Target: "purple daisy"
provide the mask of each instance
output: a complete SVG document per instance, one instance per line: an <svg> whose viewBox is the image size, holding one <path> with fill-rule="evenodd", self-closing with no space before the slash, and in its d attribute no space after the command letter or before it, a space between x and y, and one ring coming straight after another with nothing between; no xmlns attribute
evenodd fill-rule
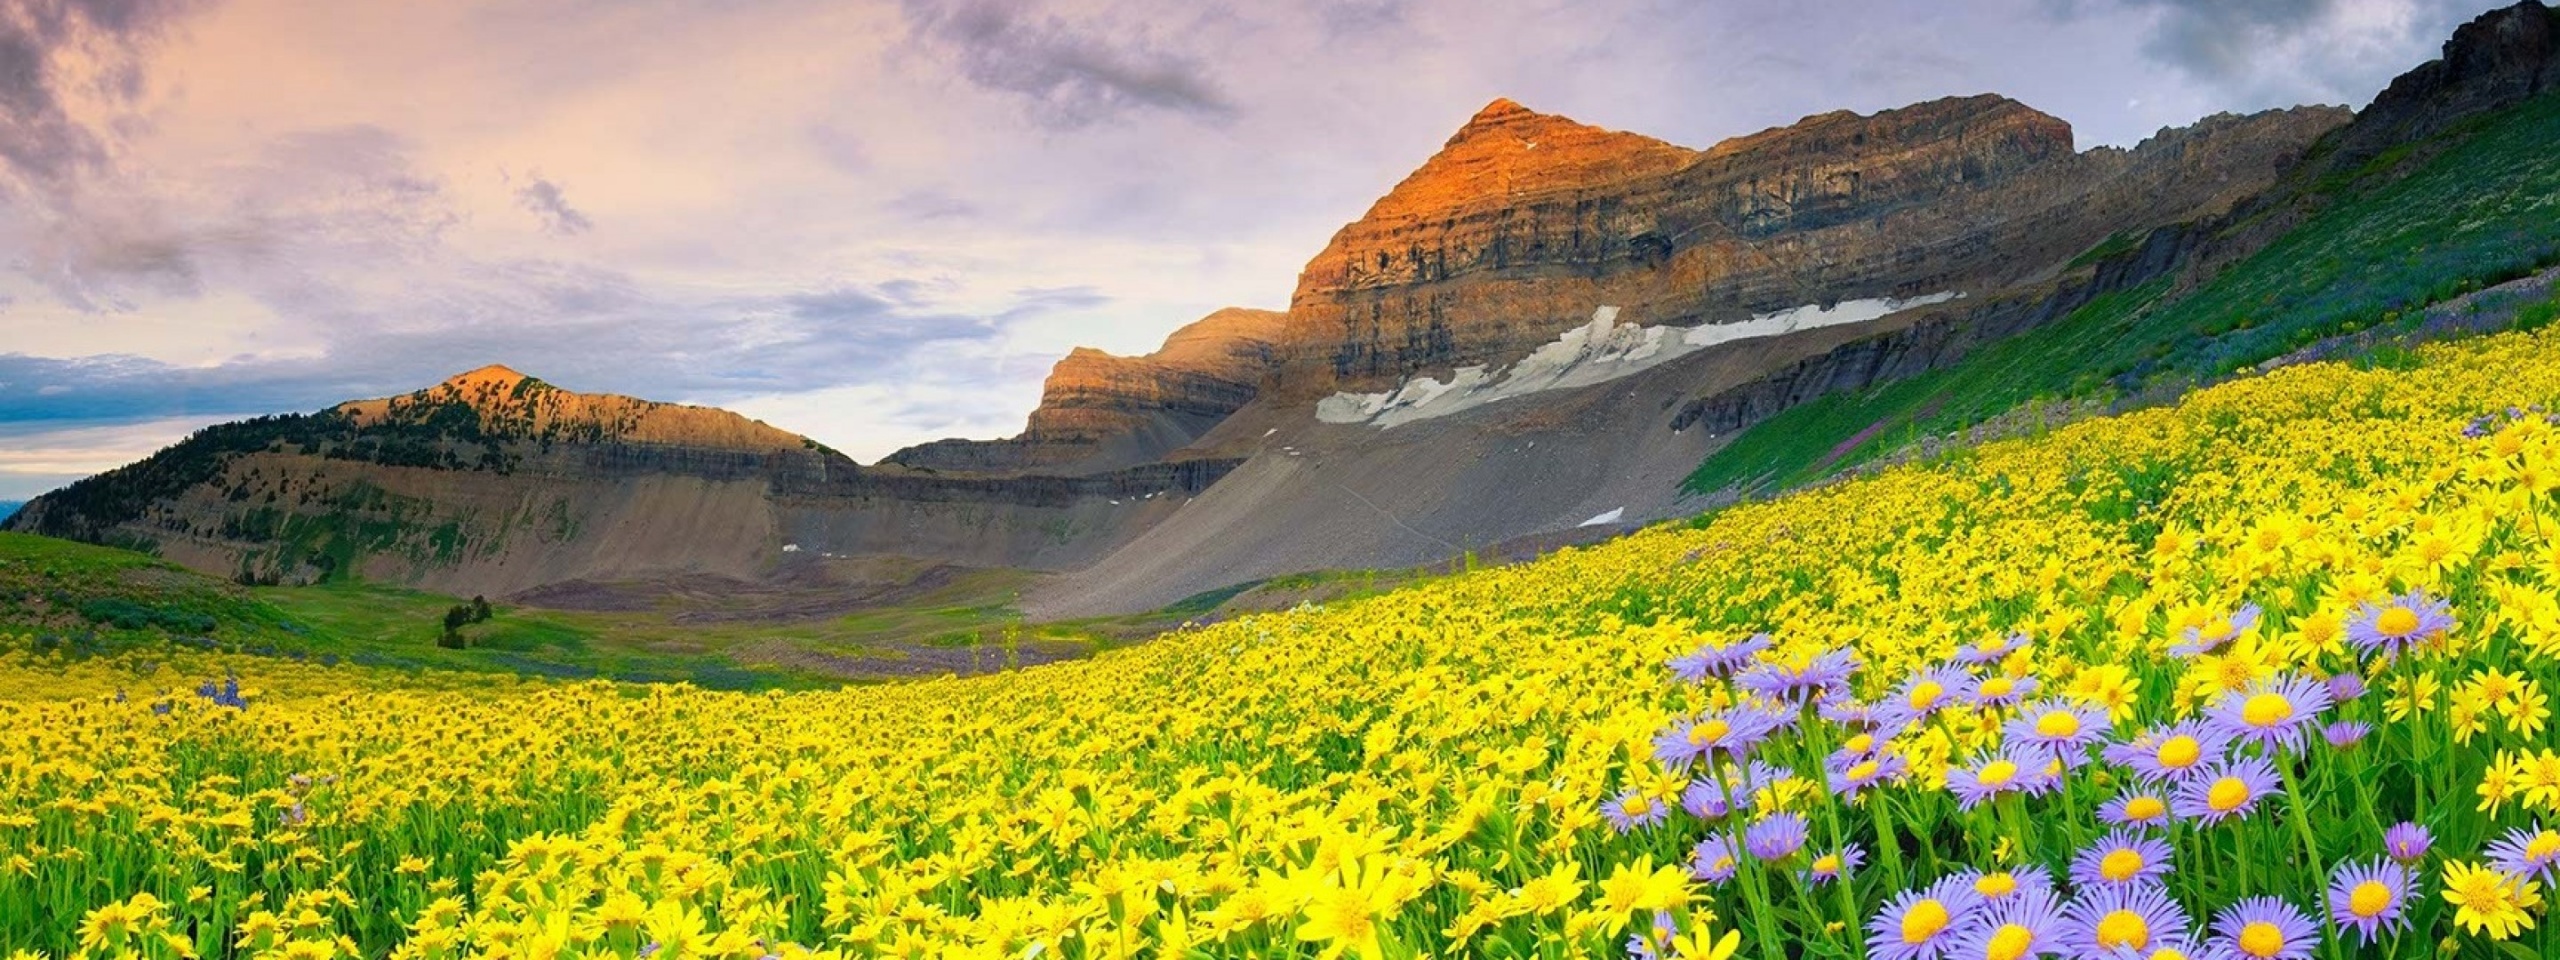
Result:
<svg viewBox="0 0 2560 960"><path fill-rule="evenodd" d="M1711 677L1728 675L1748 665L1754 657L1772 645L1772 638L1767 633L1756 633L1749 636L1720 643L1704 644L1691 653L1674 658L1668 665L1673 674L1680 679L1694 683L1702 682Z"/></svg>
<svg viewBox="0 0 2560 960"><path fill-rule="evenodd" d="M2171 808L2170 798L2162 791L2137 787L2110 800L2101 807L2099 815L2104 822L2118 826L2162 826L2175 822L2176 817Z"/></svg>
<svg viewBox="0 0 2560 960"><path fill-rule="evenodd" d="M2395 861L2404 864L2414 864L2426 858L2433 842L2431 831L2423 825L2413 822L2403 821L2385 830L2384 843L2387 854Z"/></svg>
<svg viewBox="0 0 2560 960"><path fill-rule="evenodd" d="M1801 660L1773 661L1767 660L1735 676L1735 685L1766 700L1798 702L1816 698L1828 699L1846 695L1850 678L1855 675L1860 663L1854 652L1844 648L1823 651Z"/></svg>
<svg viewBox="0 0 2560 960"><path fill-rule="evenodd" d="M1698 879L1711 884L1721 884L1733 879L1739 868L1741 855L1739 842L1731 832L1719 832L1710 835L1693 848L1690 859L1690 873Z"/></svg>
<svg viewBox="0 0 2560 960"><path fill-rule="evenodd" d="M1948 790L1957 797L1962 808L1969 809L2007 793L2018 792L2035 792L2040 789L2049 759L2034 751L2019 749L2012 746L1982 757L1974 765L1950 768L1946 776Z"/></svg>
<svg viewBox="0 0 2560 960"><path fill-rule="evenodd" d="M2488 861L2501 871L2515 876L2536 878L2548 884L2560 878L2560 833L2538 823L2532 827L2512 829L2486 849Z"/></svg>
<svg viewBox="0 0 2560 960"><path fill-rule="evenodd" d="M2059 953L2063 947L2060 941L2061 916L2055 898L2050 890L2022 889L2015 895L1987 903L1975 916L1958 939L1956 949L1949 955L1960 960L2023 960Z"/></svg>
<svg viewBox="0 0 2560 960"><path fill-rule="evenodd" d="M2318 943L2316 921L2294 905L2278 897L2263 896L2245 899L2216 915L2212 927L2218 945L2247 960L2308 960Z"/></svg>
<svg viewBox="0 0 2560 960"><path fill-rule="evenodd" d="M2278 748L2297 749L2302 745L2306 730L2330 704L2327 686L2303 677L2277 677L2252 683L2243 690L2222 694L2207 711L2210 723L2239 741L2257 743L2271 751Z"/></svg>
<svg viewBox="0 0 2560 960"><path fill-rule="evenodd" d="M2407 867L2388 860L2376 859L2363 863L2341 863L2333 872L2327 900L2331 919L2341 928L2355 928L2365 946L2378 942L2384 933L2399 933L2410 925L2403 912L2413 878Z"/></svg>
<svg viewBox="0 0 2560 960"><path fill-rule="evenodd" d="M2023 633L2012 633L1998 639L1979 642L1959 650L1954 657L1956 662L1968 665L1982 665L1997 662L2030 645L2030 639Z"/></svg>
<svg viewBox="0 0 2560 960"><path fill-rule="evenodd" d="M1865 863L1866 855L1862 847L1854 842L1845 845L1835 853L1815 858L1806 868L1806 875L1810 886L1818 887L1838 879L1853 876Z"/></svg>
<svg viewBox="0 0 2560 960"><path fill-rule="evenodd" d="M1845 728L1863 730L1873 727L1878 719L1875 705L1845 697L1824 699L1817 707L1817 717Z"/></svg>
<svg viewBox="0 0 2560 960"><path fill-rule="evenodd" d="M1748 807L1748 795L1737 795L1729 798L1724 787L1710 779L1694 779L1683 788L1680 807L1692 816L1706 820L1722 819L1738 807Z"/></svg>
<svg viewBox="0 0 2560 960"><path fill-rule="evenodd" d="M2329 678L2328 683L2333 701L2340 703L2346 703L2360 698L2367 690L2366 684L2361 675L2351 671L2337 673Z"/></svg>
<svg viewBox="0 0 2560 960"><path fill-rule="evenodd" d="M2060 933L2061 944L2076 957L2141 957L2155 947L2181 942L2185 940L2191 922L2184 910L2158 885L2112 885L2087 892L2064 910Z"/></svg>
<svg viewBox="0 0 2560 960"><path fill-rule="evenodd" d="M1882 707L1893 717L1905 723L1917 723L1925 720L1943 708L1967 702L1972 694L1974 679L1970 674L1957 667L1941 665L1917 673L1903 681L1883 702Z"/></svg>
<svg viewBox="0 0 2560 960"><path fill-rule="evenodd" d="M2039 892L2050 894L2054 891L2054 880L2040 868L2021 867L2009 870L1990 871L1968 870L1953 875L1953 879L1960 881L1986 903L2003 901L2028 892Z"/></svg>
<svg viewBox="0 0 2560 960"><path fill-rule="evenodd" d="M2015 705L2035 695L2040 688L2040 681L2034 676L1999 673L1979 680L1973 684L1971 703L1978 707L2002 707Z"/></svg>
<svg viewBox="0 0 2560 960"><path fill-rule="evenodd" d="M2228 617L2205 625L2186 627L2182 642L2172 646L2168 652L2179 657L2193 657L2215 650L2253 628L2261 615L2261 609L2254 603L2244 603Z"/></svg>
<svg viewBox="0 0 2560 960"><path fill-rule="evenodd" d="M2019 714L2004 723L2003 732L2007 742L2038 748L2063 761L2066 767L2076 767L2087 757L2088 747L2102 740L2112 726L2106 710L2086 705L2056 700L2046 700L2021 708Z"/></svg>
<svg viewBox="0 0 2560 960"><path fill-rule="evenodd" d="M2102 753L2109 762L2133 769L2137 774L2154 782L2173 783L2181 781L2203 767L2222 759L2227 752L2232 739L2226 732L2197 720L2190 720L2168 726L2146 730L2128 741L2108 746Z"/></svg>
<svg viewBox="0 0 2560 960"><path fill-rule="evenodd" d="M2070 878L2079 888L2150 884L2172 871L2171 849L2167 843L2132 829L2118 828L2078 853L2070 864Z"/></svg>
<svg viewBox="0 0 2560 960"><path fill-rule="evenodd" d="M1829 785L1832 792L1843 799L1849 799L1884 780L1901 775L1909 768L1908 761L1900 755L1884 754L1846 763L1834 762L1829 770Z"/></svg>
<svg viewBox="0 0 2560 960"><path fill-rule="evenodd" d="M1871 960L1942 960L1983 901L1962 877L1947 877L1925 888L1904 891L1890 900L1868 921L1868 952Z"/></svg>
<svg viewBox="0 0 2560 960"><path fill-rule="evenodd" d="M1712 760L1718 755L1739 760L1776 728L1767 713L1747 707L1737 707L1679 720L1655 736L1653 754L1656 761L1673 770L1683 769L1701 760Z"/></svg>
<svg viewBox="0 0 2560 960"><path fill-rule="evenodd" d="M1786 859L1801 850L1808 839L1806 822L1798 814L1781 812L1766 816L1750 825L1744 836L1744 848L1752 855L1763 861L1773 862Z"/></svg>
<svg viewBox="0 0 2560 960"><path fill-rule="evenodd" d="M1620 835L1661 824L1669 818L1669 808L1662 800L1636 788L1629 788L1602 806L1604 815Z"/></svg>
<svg viewBox="0 0 2560 960"><path fill-rule="evenodd" d="M2278 790L2279 779L2275 769L2266 759L2252 756L2219 762L2198 772L2181 786L2172 809L2179 817L2199 819L2207 825L2216 824L2227 818L2248 816L2263 797Z"/></svg>
<svg viewBox="0 0 2560 960"><path fill-rule="evenodd" d="M2323 737L2333 748L2348 749L2358 745L2372 733L2372 725L2359 721L2343 720L2327 724L2322 731Z"/></svg>
<svg viewBox="0 0 2560 960"><path fill-rule="evenodd" d="M2368 602L2361 605L2347 626L2347 639L2366 654L2397 654L2412 645L2439 637L2458 626L2446 602L2430 596L2422 589L2413 589L2407 593L2380 604Z"/></svg>

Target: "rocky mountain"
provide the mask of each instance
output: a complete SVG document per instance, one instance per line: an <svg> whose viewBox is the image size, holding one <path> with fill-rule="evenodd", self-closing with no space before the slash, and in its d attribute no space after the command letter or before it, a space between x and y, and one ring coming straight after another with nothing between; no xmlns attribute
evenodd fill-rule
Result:
<svg viewBox="0 0 2560 960"><path fill-rule="evenodd" d="M1225 309L1186 326L1145 357L1077 350L1058 362L1018 437L924 443L866 467L788 432L718 411L572 393L493 367L408 395L211 429L150 459L37 500L9 527L147 547L193 566L248 578L311 579L340 572L493 595L679 573L768 579L810 557L885 556L1050 572L1021 602L1036 617L1148 610L1209 589L1305 570L1411 565L1597 535L1700 508L1682 478L1755 424L1821 398L1947 370L2137 288L2174 300L2341 200L2337 186L2434 149L2456 130L2552 88L2560 27L2539 3L2485 15L2359 113L2321 106L2206 118L2124 148L2080 149L2067 122L1997 95L1949 98L1867 115L1839 111L1697 149L1493 101L1307 261L1285 312ZM2077 355L2029 360L2069 368Z"/></svg>
<svg viewBox="0 0 2560 960"><path fill-rule="evenodd" d="M943 476L892 467L868 468L802 437L726 411L567 391L494 365L403 396L346 403L317 413L263 418L209 428L141 462L89 478L30 502L5 528L145 549L199 570L250 581L304 582L349 575L465 594L505 595L561 583L686 576L763 580L792 560L887 555L983 566L1058 568L1088 563L1223 474L1232 462L1149 464L1077 475Z"/></svg>

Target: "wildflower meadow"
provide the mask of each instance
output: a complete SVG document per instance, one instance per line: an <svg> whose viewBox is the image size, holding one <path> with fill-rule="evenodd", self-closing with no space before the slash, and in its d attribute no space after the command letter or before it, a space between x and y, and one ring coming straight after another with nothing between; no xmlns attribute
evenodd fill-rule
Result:
<svg viewBox="0 0 2560 960"><path fill-rule="evenodd" d="M20 957L171 958L1536 957L2180 960L2560 956L2547 899L2560 875L2560 749L2550 707L2560 652L2560 464L2560 337L2544 332L2425 347L2404 364L2295 366L2197 392L2180 403L1981 447L1522 564L1449 576L1373 598L1192 628L1090 659L979 677L784 694L470 678L169 649L78 658L13 640L0 676L0 943Z"/></svg>

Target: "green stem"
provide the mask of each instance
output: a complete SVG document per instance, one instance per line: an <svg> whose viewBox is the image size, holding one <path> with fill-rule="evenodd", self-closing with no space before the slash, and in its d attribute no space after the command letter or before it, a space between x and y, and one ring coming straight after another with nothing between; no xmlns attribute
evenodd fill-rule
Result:
<svg viewBox="0 0 2560 960"><path fill-rule="evenodd" d="M2316 836L2310 825L2307 811L2308 799L2301 787L2290 756L2275 756L2275 764L2286 787L2289 817L2301 842L2314 879L2314 889L2319 889L2326 883L2328 872L2319 850ZM2336 922L2329 910L2319 910L2325 933L2324 940L2333 952L2339 949L2339 937Z"/></svg>

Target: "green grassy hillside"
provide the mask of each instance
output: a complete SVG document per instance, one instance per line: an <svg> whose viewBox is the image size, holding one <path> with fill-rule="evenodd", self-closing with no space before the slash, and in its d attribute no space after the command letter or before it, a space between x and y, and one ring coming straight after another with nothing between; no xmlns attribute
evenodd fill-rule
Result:
<svg viewBox="0 0 2560 960"><path fill-rule="evenodd" d="M2161 282L2107 295L2054 323L1982 349L1952 367L1867 390L1833 395L1790 409L1749 429L1706 459L1686 483L1694 492L1765 491L1797 486L1905 446L1916 435L1950 433L2040 400L2097 402L2206 382L2337 335L2379 327L2414 326L2418 308L2560 264L2560 136L2560 95L2546 95L2506 111L2476 118L2432 140L2392 151L2361 167L2306 185L2299 202L2317 211L2273 242L2184 294Z"/></svg>

